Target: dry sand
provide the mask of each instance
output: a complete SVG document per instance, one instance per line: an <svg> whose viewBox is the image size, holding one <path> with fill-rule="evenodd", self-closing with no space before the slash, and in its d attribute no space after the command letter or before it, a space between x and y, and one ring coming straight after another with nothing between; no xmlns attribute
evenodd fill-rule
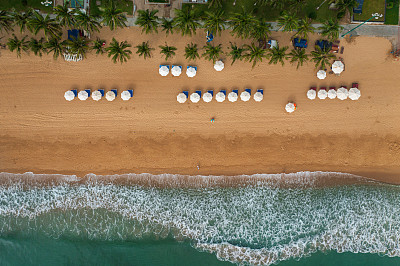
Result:
<svg viewBox="0 0 400 266"><path fill-rule="evenodd" d="M186 43L205 44L205 34L201 30L192 39L175 34L167 37L162 33L157 35L141 35L138 28L128 28L112 32L105 29L98 35L110 41L114 35L118 41L126 40L134 46L149 39L150 45L156 48L151 59L144 60L136 55L126 64L115 64L106 56L89 55L84 61L76 63L54 60L49 56L38 57L23 55L19 60L15 54L2 49L0 57L0 171L18 173L22 172L76 174L83 177L86 173L106 174L139 173L164 173L229 175L307 171L328 171L352 173L375 178L385 182L400 183L400 86L398 81L400 65L387 56L392 47L388 40L381 38L359 37L352 43L341 42L345 47L343 57L347 70L339 77L330 74L323 82L316 78L314 64L310 62L298 70L287 62L284 67L264 62L252 69L250 63L238 62L231 66L229 58L225 58L226 66L222 72L215 72L211 63L202 59L190 63L183 57ZM259 103L253 101L230 103L176 103L176 94L182 90L233 89L242 90L264 88L264 100ZM120 91L127 88L134 89L134 98L127 102L118 99L113 102L101 101L64 101L64 91L74 88L81 89L116 88ZM358 82L362 95L359 101L321 100L308 100L305 95L310 86L351 86L351 82ZM166 63L198 66L198 76L189 79L184 73L181 77L161 77L158 73L159 63ZM159 47L166 42L177 47L177 56L166 62L159 54ZM222 43L226 52L230 41L245 43L233 38L227 33L215 38L214 43ZM273 32L272 37L278 39L281 45L289 45L290 34ZM291 114L284 112L284 106L289 100L298 103L298 110ZM308 42L314 44L317 34ZM215 117L215 123L210 123L210 117Z"/></svg>

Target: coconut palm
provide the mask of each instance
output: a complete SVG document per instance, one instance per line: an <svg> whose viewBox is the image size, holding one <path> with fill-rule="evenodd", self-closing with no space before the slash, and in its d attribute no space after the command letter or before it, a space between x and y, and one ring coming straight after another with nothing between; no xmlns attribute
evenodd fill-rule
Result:
<svg viewBox="0 0 400 266"><path fill-rule="evenodd" d="M3 32L3 30L6 32L12 31L12 22L13 22L12 18L8 12L6 11L0 10L0 31Z"/></svg>
<svg viewBox="0 0 400 266"><path fill-rule="evenodd" d="M216 10L211 12L207 11L205 13L204 19L204 23L203 27L208 31L221 35L221 32L226 29L225 28L224 23L225 23L224 12L223 10L218 9Z"/></svg>
<svg viewBox="0 0 400 266"><path fill-rule="evenodd" d="M98 38L94 41L93 40L93 44L91 48L91 49L96 51L96 54L103 54L105 51L104 43L105 45L105 40Z"/></svg>
<svg viewBox="0 0 400 266"><path fill-rule="evenodd" d="M322 26L317 29L321 29L321 33L324 37L325 36L330 40L334 40L338 39L340 31L344 28L343 27L339 25L338 21L337 20L329 19L328 20L324 22Z"/></svg>
<svg viewBox="0 0 400 266"><path fill-rule="evenodd" d="M18 39L15 34L12 34L13 38L9 38L7 44L8 47L11 52L16 51L17 55L17 57L21 57L21 52L23 51L28 52L29 48L29 41L26 41L27 36L25 36L21 39Z"/></svg>
<svg viewBox="0 0 400 266"><path fill-rule="evenodd" d="M283 9L287 1L283 0L257 0L256 3L258 5L262 6L266 6L268 5L274 9L280 10L278 9Z"/></svg>
<svg viewBox="0 0 400 266"><path fill-rule="evenodd" d="M270 30L271 26L270 24L266 22L264 18L260 18L254 23L250 30L250 36L256 40L264 40L268 38L268 36L271 32Z"/></svg>
<svg viewBox="0 0 400 266"><path fill-rule="evenodd" d="M101 25L97 19L97 17L89 15L86 13L79 10L76 15L75 17L76 23L76 25L79 29L84 30L90 33L92 33L96 31L99 32L101 27Z"/></svg>
<svg viewBox="0 0 400 266"><path fill-rule="evenodd" d="M124 15L122 10L116 8L114 2L110 0L110 4L106 7L102 13L102 17L103 17L102 23L104 23L108 25L111 30L113 30L117 28L118 27L122 28L128 26L126 25L127 19L125 15Z"/></svg>
<svg viewBox="0 0 400 266"><path fill-rule="evenodd" d="M300 20L298 24L297 33L294 35L299 36L302 38L307 39L308 39L308 34L310 33L314 33L315 29L312 25L311 23L311 19L306 18L305 20L304 18Z"/></svg>
<svg viewBox="0 0 400 266"><path fill-rule="evenodd" d="M330 2L335 2L335 6L338 10L338 17L340 12L341 13L344 15L347 11L351 13L353 9L354 8L358 6L359 4L357 0L336 0Z"/></svg>
<svg viewBox="0 0 400 266"><path fill-rule="evenodd" d="M162 31L165 31L166 35L171 34L169 33L173 34L173 29L174 23L172 19L162 18L161 25Z"/></svg>
<svg viewBox="0 0 400 266"><path fill-rule="evenodd" d="M135 23L141 27L142 27L142 33L145 32L146 34L154 32L158 32L157 28L158 26L158 15L157 17L158 10L154 10L150 11L149 9L145 10L138 10L138 16Z"/></svg>
<svg viewBox="0 0 400 266"><path fill-rule="evenodd" d="M43 37L38 40L31 38L31 39L28 44L32 52L36 55L42 57L42 52L46 52L45 41L45 40Z"/></svg>
<svg viewBox="0 0 400 266"><path fill-rule="evenodd" d="M214 7L219 8L223 7L222 6L222 1L224 0L210 0L208 3L208 8Z"/></svg>
<svg viewBox="0 0 400 266"><path fill-rule="evenodd" d="M253 43L250 45L245 45L245 46L247 50L247 54L245 55L245 59L250 62L253 62L252 67L253 69L255 66L258 62L262 62L263 58L265 58L266 54L265 53L266 51Z"/></svg>
<svg viewBox="0 0 400 266"><path fill-rule="evenodd" d="M68 40L67 42L68 48L71 54L74 54L78 56L83 56L81 57L86 58L86 55L90 48L89 43L91 42L85 38L79 37L77 38L72 38L72 40Z"/></svg>
<svg viewBox="0 0 400 266"><path fill-rule="evenodd" d="M308 60L308 56L306 53L305 49L293 49L289 54L290 62L292 63L296 63L297 61L297 70L300 66L304 65L302 64Z"/></svg>
<svg viewBox="0 0 400 266"><path fill-rule="evenodd" d="M283 32L289 32L297 30L298 26L298 21L295 15L296 14L290 14L286 11L282 13L282 14L278 19L278 25Z"/></svg>
<svg viewBox="0 0 400 266"><path fill-rule="evenodd" d="M64 41L60 41L59 38L51 38L46 44L45 42L45 47L48 55L51 52L53 52L53 57L55 61L58 57L59 56L63 54L65 50L66 42Z"/></svg>
<svg viewBox="0 0 400 266"><path fill-rule="evenodd" d="M161 50L160 53L161 55L162 53L165 57L166 62L168 59L172 57L177 53L174 52L178 49L176 47L172 46L168 46L166 42L164 46L159 46Z"/></svg>
<svg viewBox="0 0 400 266"><path fill-rule="evenodd" d="M21 33L25 31L27 29L31 31L29 23L29 21L32 17L33 16L33 12L32 9L29 9L29 10L23 13L18 12L14 12L12 15L12 18L14 22L14 25L19 27Z"/></svg>
<svg viewBox="0 0 400 266"><path fill-rule="evenodd" d="M182 35L187 35L192 36L192 33L195 34L197 29L200 25L198 21L198 16L193 9L189 6L185 6L181 9L175 9L174 27L178 28L181 31Z"/></svg>
<svg viewBox="0 0 400 266"><path fill-rule="evenodd" d="M187 44L185 48L185 58L191 60L195 60L196 58L200 58L198 51L197 44L190 43L192 44Z"/></svg>
<svg viewBox="0 0 400 266"><path fill-rule="evenodd" d="M203 47L205 50L205 51L202 55L205 59L210 60L214 61L212 62L214 63L218 60L221 54L223 53L222 48L222 44L220 44L216 46L214 46L209 43Z"/></svg>
<svg viewBox="0 0 400 266"><path fill-rule="evenodd" d="M282 65L283 66L284 64L284 60L289 58L289 56L286 52L288 48L286 45L285 47L279 48L280 47L275 47L269 50L269 60L270 58L269 64L277 64L279 61Z"/></svg>
<svg viewBox="0 0 400 266"><path fill-rule="evenodd" d="M32 29L32 30L35 35L41 30L43 30L45 36L48 41L49 36L50 37L55 38L59 38L61 35L61 28L56 19L50 18L48 14L44 17L39 13L35 10L32 17L29 21L29 25Z"/></svg>
<svg viewBox="0 0 400 266"><path fill-rule="evenodd" d="M227 54L232 60L231 66L237 60L243 61L241 60L243 60L245 56L244 53L246 49L242 47L238 47L236 44L230 43L230 50Z"/></svg>
<svg viewBox="0 0 400 266"><path fill-rule="evenodd" d="M68 28L72 28L75 24L75 17L74 15L75 11L68 8L67 5L61 6L60 4L53 9L53 13L56 14L56 18L61 26L67 27Z"/></svg>
<svg viewBox="0 0 400 266"><path fill-rule="evenodd" d="M329 64L330 61L336 58L336 56L335 55L331 53L329 49L323 49L323 50L319 47L317 46L315 51L312 51L311 53L312 59L315 63L315 67L318 68L325 69L325 66Z"/></svg>
<svg viewBox="0 0 400 266"><path fill-rule="evenodd" d="M250 34L250 30L256 22L257 21L255 17L253 16L251 12L246 12L243 8L241 13L234 13L231 17L230 26L231 24L232 29L231 34L241 38L248 38Z"/></svg>
<svg viewBox="0 0 400 266"><path fill-rule="evenodd" d="M136 46L137 50L137 52L136 53L140 55L138 56L143 56L145 60L148 56L150 59L151 55L151 51L155 49L154 48L150 48L148 42L144 42L141 44Z"/></svg>
<svg viewBox="0 0 400 266"><path fill-rule="evenodd" d="M112 57L112 61L115 63L120 60L121 64L129 59L132 52L130 49L127 49L132 46L126 42L128 41L119 42L114 38L113 38L111 43L110 43L109 47L105 48L108 53L108 57Z"/></svg>

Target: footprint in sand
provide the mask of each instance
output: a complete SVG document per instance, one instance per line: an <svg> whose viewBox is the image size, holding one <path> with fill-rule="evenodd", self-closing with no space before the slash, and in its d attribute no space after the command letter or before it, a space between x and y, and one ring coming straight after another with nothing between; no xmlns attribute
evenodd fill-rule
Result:
<svg viewBox="0 0 400 266"><path fill-rule="evenodd" d="M389 144L389 148L391 151L395 151L396 152L400 151L400 144L396 142L392 142L390 143Z"/></svg>

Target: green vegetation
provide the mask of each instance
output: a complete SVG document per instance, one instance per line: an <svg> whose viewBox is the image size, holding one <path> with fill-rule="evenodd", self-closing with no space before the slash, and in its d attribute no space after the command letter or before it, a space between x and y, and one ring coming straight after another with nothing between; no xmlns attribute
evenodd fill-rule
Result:
<svg viewBox="0 0 400 266"><path fill-rule="evenodd" d="M364 2L361 14L355 14L353 15L353 19L357 21L364 21L370 19L373 13L385 14L385 0L369 0ZM379 22L384 22L384 16L380 17L382 18L376 19L372 19L372 21ZM399 12L397 9L397 13Z"/></svg>
<svg viewBox="0 0 400 266"><path fill-rule="evenodd" d="M96 16L100 16L103 11L109 6L111 0L100 0L101 6L97 6L96 3L99 0L90 0L90 15ZM133 2L130 0L114 0L115 7L128 15L132 15L133 13Z"/></svg>
<svg viewBox="0 0 400 266"><path fill-rule="evenodd" d="M147 0L148 2L155 3L165 4L171 2L168 0Z"/></svg>
<svg viewBox="0 0 400 266"><path fill-rule="evenodd" d="M53 9L53 6L51 5L47 7L40 3L44 1L42 0L0 0L0 7L2 10L6 10L10 11L15 8L15 11L26 11L32 8L36 10L39 10L45 13L51 13Z"/></svg>
<svg viewBox="0 0 400 266"><path fill-rule="evenodd" d="M394 7L390 8L386 7L385 22L385 24L396 25L398 24L399 16L399 0L391 0L392 6Z"/></svg>
<svg viewBox="0 0 400 266"><path fill-rule="evenodd" d="M165 57L166 62L169 58L173 57L176 53L177 48L173 46L168 46L167 43L163 46L159 46L161 50L160 53L161 54L165 56Z"/></svg>
<svg viewBox="0 0 400 266"><path fill-rule="evenodd" d="M108 53L108 57L111 57L113 62L115 63L119 61L122 63L127 61L132 53L132 52L129 48L132 46L125 41L119 43L114 37L109 47L105 48Z"/></svg>

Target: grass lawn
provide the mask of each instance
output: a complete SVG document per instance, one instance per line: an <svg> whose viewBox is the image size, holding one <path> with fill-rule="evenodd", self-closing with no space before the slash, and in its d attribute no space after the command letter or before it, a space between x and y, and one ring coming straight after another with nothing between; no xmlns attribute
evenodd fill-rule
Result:
<svg viewBox="0 0 400 266"><path fill-rule="evenodd" d="M360 14L354 14L353 19L357 21L363 21L367 20L371 17L373 13L385 14L385 0L364 0L364 3L362 9L362 13ZM379 22L384 22L384 16L380 17L382 18L376 19L372 19L372 21Z"/></svg>
<svg viewBox="0 0 400 266"><path fill-rule="evenodd" d="M399 16L399 0L393 0L393 8L387 9L386 10L385 24L396 25L398 24Z"/></svg>
<svg viewBox="0 0 400 266"><path fill-rule="evenodd" d="M0 0L0 9L3 10L10 10L14 8L17 11L24 11L30 8L43 11L45 13L51 13L53 8L52 5L51 5L47 7L39 3L45 1L43 0L25 0L27 1L19 0Z"/></svg>
<svg viewBox="0 0 400 266"><path fill-rule="evenodd" d="M254 5L255 0L237 0L235 6L233 4L235 0L227 0L223 1L223 5L221 9L225 10L225 14L228 18L231 13L240 12L243 7L247 12L253 11L257 17L264 17L268 21L276 21L279 16L283 10L289 10L289 7L285 7L281 10L274 9L267 6L262 6ZM329 18L336 18L337 12L333 10L328 9L329 5L327 0L317 12L316 8L324 1L322 0L306 0L305 3L296 8L295 11L299 18L308 17L315 17L314 21L322 22ZM208 8L208 4L183 4L186 5L192 5L196 11L202 13L205 11L213 10Z"/></svg>
<svg viewBox="0 0 400 266"><path fill-rule="evenodd" d="M102 12L103 8L107 6L110 0L90 0L90 14L93 15L101 15L101 10ZM128 15L132 15L133 13L133 1L129 0L120 0L118 1L114 1L114 4L115 2L117 8L122 10L122 11L127 13ZM99 1L101 2L101 5L99 6L96 5L96 2Z"/></svg>

